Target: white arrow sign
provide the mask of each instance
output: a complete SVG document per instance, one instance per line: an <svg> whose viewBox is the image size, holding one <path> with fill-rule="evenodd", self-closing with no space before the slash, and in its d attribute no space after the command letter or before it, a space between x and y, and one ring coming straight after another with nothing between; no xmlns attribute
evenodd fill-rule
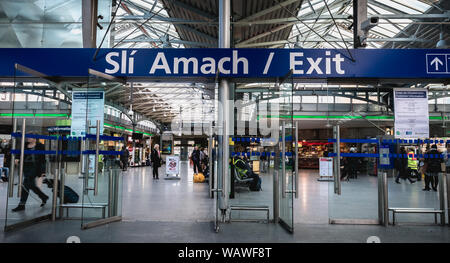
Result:
<svg viewBox="0 0 450 263"><path fill-rule="evenodd" d="M437 57L436 57L431 61L430 65L431 63L431 67L434 63L435 65L435 70L438 71L439 69L439 64L442 65L444 65L442 61Z"/></svg>

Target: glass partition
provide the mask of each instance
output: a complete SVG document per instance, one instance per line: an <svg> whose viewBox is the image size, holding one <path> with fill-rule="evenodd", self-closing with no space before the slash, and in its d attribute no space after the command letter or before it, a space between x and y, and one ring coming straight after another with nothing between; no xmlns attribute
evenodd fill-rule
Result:
<svg viewBox="0 0 450 263"><path fill-rule="evenodd" d="M379 138L386 134L384 128L393 124L376 117L387 108L371 112L366 104L355 102L368 97L373 93L369 92L363 96L350 88L338 89L327 85L326 90L322 90L322 94L327 95L325 102L320 106L326 111L323 117L322 125L326 128L327 146L326 153L319 160L319 171L321 183L328 181L328 221L332 224L380 224L381 215L379 208L379 180L378 166Z"/></svg>
<svg viewBox="0 0 450 263"><path fill-rule="evenodd" d="M292 97L293 87L291 73L276 82L261 84L257 89L251 88L244 88L236 89L234 102L235 108L235 135L231 140L231 192L230 197L231 221L251 221L266 222L274 220L281 223L290 231L293 231L293 218L294 170L295 164L293 146L294 129L292 113L293 102Z"/></svg>
<svg viewBox="0 0 450 263"><path fill-rule="evenodd" d="M122 176L120 166L120 157L122 150L117 148L115 142L123 140L123 138L103 135L103 123L104 93L105 89L124 85L124 81L94 70L89 69L89 75L88 88L77 90L75 96L80 97L79 101L73 101L73 108L80 107L84 108L85 122L81 125L86 127L83 151L83 177L82 212L81 216L83 229L89 228L114 221L122 220L121 202ZM104 164L102 169L100 163Z"/></svg>
<svg viewBox="0 0 450 263"><path fill-rule="evenodd" d="M11 124L12 129L10 145L10 155L7 161L9 165L8 176L7 201L5 219L5 231L30 225L37 222L57 218L57 212L56 208L60 203L56 195L58 191L52 191L56 186L60 175L61 141L60 133L54 129L59 121L68 117L67 113L48 113L48 109L56 104L61 103L56 100L44 101L41 95L48 91L59 92L52 83L46 80L44 74L16 63L14 70L16 76L13 90L11 114Z"/></svg>

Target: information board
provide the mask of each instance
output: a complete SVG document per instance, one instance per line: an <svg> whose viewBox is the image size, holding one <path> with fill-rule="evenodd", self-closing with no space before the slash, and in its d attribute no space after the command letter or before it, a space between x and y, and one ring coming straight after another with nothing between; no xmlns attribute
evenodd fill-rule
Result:
<svg viewBox="0 0 450 263"><path fill-rule="evenodd" d="M390 160L389 153L390 153L389 149L389 145L381 145L379 149L379 156L380 154L379 160L380 168L385 169L389 167L390 165Z"/></svg>
<svg viewBox="0 0 450 263"><path fill-rule="evenodd" d="M319 176L322 178L328 177L332 177L333 175L333 158L326 157L322 157L320 158L319 159Z"/></svg>
<svg viewBox="0 0 450 263"><path fill-rule="evenodd" d="M395 122L394 124L395 130L394 134L395 138L429 138L429 120L428 97L428 93L426 89L398 88L400 89L394 89L394 108Z"/></svg>
<svg viewBox="0 0 450 263"><path fill-rule="evenodd" d="M88 91L74 90L72 93L72 113L71 132L71 136L77 137L86 135L87 120L90 120L90 125L95 126L97 120L100 120L100 134L103 135L104 111L104 91ZM89 133L93 134L97 133L94 127L93 129L90 129Z"/></svg>
<svg viewBox="0 0 450 263"><path fill-rule="evenodd" d="M166 159L166 174L169 175L175 175L179 174L179 156L167 156Z"/></svg>

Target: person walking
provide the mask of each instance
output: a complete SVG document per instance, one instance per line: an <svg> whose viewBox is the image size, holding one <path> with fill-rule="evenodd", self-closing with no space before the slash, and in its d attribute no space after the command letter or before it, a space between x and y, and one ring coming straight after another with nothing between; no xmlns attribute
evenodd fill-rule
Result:
<svg viewBox="0 0 450 263"><path fill-rule="evenodd" d="M161 167L161 157L160 153L159 146L158 144L155 144L153 149L151 153L151 159L152 167L153 179L159 179L158 169Z"/></svg>
<svg viewBox="0 0 450 263"><path fill-rule="evenodd" d="M401 147L400 150L400 154L401 156L396 159L395 162L395 167L398 172L396 177L395 180L396 183L400 184L399 178L400 179L409 179L410 183L412 180L408 177L407 173L408 161L406 157L405 159L406 151L404 147Z"/></svg>
<svg viewBox="0 0 450 263"><path fill-rule="evenodd" d="M128 166L129 152L128 150L124 145L122 149L122 154L120 156L120 160L122 167L122 171L126 171Z"/></svg>
<svg viewBox="0 0 450 263"><path fill-rule="evenodd" d="M191 158L193 162L193 166L194 174L196 174L200 172L202 172L200 164L200 149L199 151L198 146L195 146L193 151L191 155Z"/></svg>
<svg viewBox="0 0 450 263"><path fill-rule="evenodd" d="M430 191L430 185L431 183L431 188L435 191L437 191L438 181L438 174L442 171L441 167L441 163L445 162L441 155L437 149L437 145L433 144L431 147L431 151L427 152L427 157L425 158L425 162L427 166L426 170L425 179L425 187L422 191Z"/></svg>
<svg viewBox="0 0 450 263"><path fill-rule="evenodd" d="M23 161L23 180L21 192L21 196L20 201L17 207L11 210L14 212L25 210L25 205L27 201L29 195L29 191L31 190L36 193L41 200L42 200L41 207L45 205L49 197L41 191L41 190L36 184L36 178L39 177L45 176L45 154L25 154ZM26 150L31 151L45 151L45 146L37 142L35 138L26 138L27 143ZM16 160L17 165L20 160Z"/></svg>

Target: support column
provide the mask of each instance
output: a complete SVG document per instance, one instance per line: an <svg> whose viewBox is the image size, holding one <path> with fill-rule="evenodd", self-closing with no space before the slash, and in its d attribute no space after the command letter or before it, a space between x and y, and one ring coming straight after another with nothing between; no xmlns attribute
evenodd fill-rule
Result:
<svg viewBox="0 0 450 263"><path fill-rule="evenodd" d="M354 48L361 48L365 47L361 42L366 36L365 32L361 29L361 25L363 21L367 20L367 4L368 6L367 0L353 0L353 21L354 43Z"/></svg>
<svg viewBox="0 0 450 263"><path fill-rule="evenodd" d="M218 154L219 160L219 177L221 182L218 182L218 185L221 185L222 192L220 200L220 209L224 210L228 208L229 176L230 176L228 166L229 168L229 136L234 131L229 128L233 128L233 109L231 106L231 98L232 89L229 84L227 79L221 79L219 85L218 97L219 103L218 120L219 132L222 131L219 135L219 144L222 149ZM231 5L229 0L219 0L219 48L230 48L231 29L230 24Z"/></svg>
<svg viewBox="0 0 450 263"><path fill-rule="evenodd" d="M98 0L82 0L82 30L83 44L83 48L96 48L97 23Z"/></svg>

